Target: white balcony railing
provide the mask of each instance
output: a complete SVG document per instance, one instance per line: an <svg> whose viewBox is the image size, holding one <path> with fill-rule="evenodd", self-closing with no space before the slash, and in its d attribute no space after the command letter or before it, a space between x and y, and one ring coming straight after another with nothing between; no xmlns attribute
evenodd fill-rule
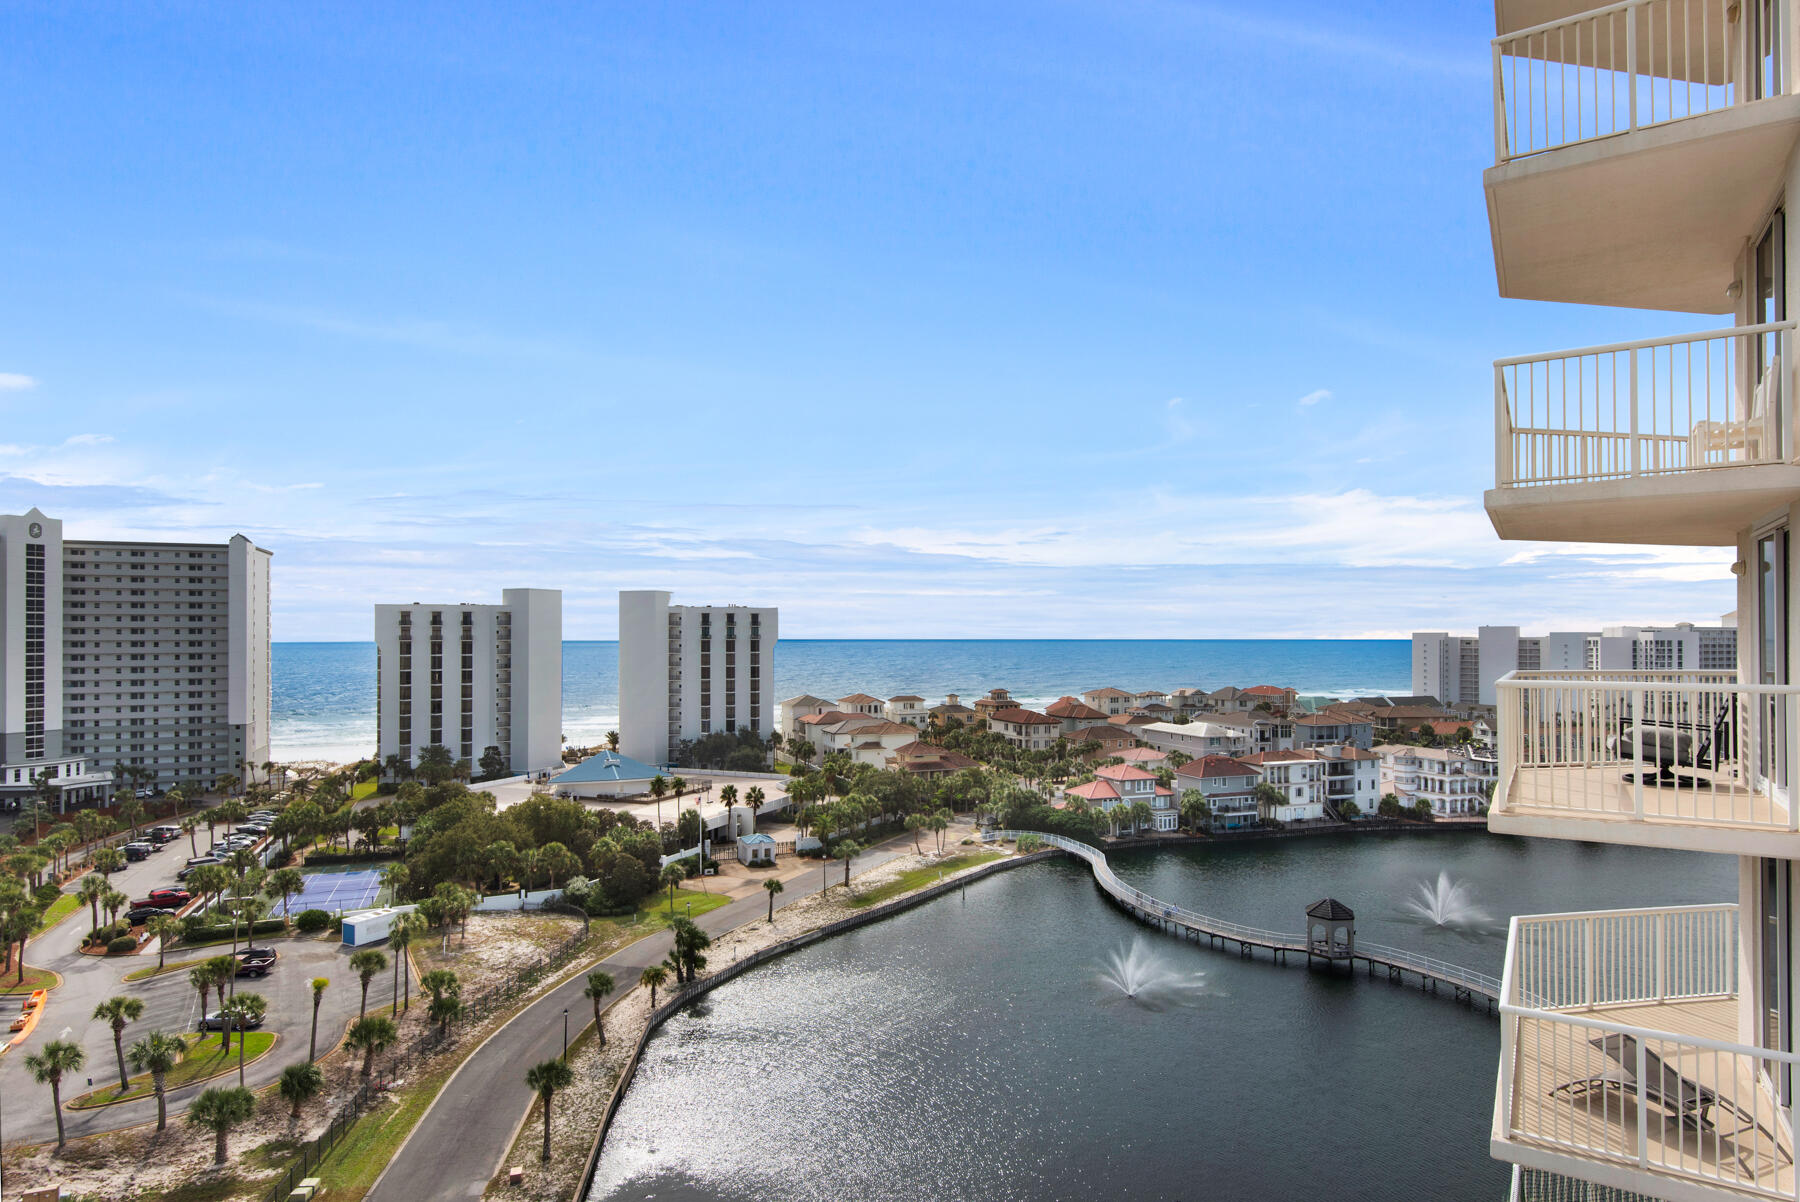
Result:
<svg viewBox="0 0 1800 1202"><path fill-rule="evenodd" d="M1738 684L1735 672L1515 672L1496 682L1501 764L1493 802L1494 813L1710 826L1760 832L1796 831L1800 810L1786 803L1790 748L1800 745L1800 686Z"/></svg>
<svg viewBox="0 0 1800 1202"><path fill-rule="evenodd" d="M1792 363L1792 320L1670 338L1629 342L1498 360L1495 364L1495 478L1499 488L1625 479L1785 461L1800 444L1789 425L1784 363Z"/></svg>
<svg viewBox="0 0 1800 1202"><path fill-rule="evenodd" d="M1629 0L1493 38L1492 46L1496 163L1698 115L1781 92L1784 80L1779 37L1768 11L1776 7L1756 0Z"/></svg>
<svg viewBox="0 0 1800 1202"><path fill-rule="evenodd" d="M1738 912L1733 904L1516 917L1511 924L1501 996L1502 1043L1495 1137L1507 1143L1553 1153L1560 1172L1594 1164L1644 1175L1633 1180L1648 1193L1665 1196L1657 1183L1668 1178L1751 1196L1795 1198L1790 1120L1778 1097L1800 1056L1736 1043Z"/></svg>

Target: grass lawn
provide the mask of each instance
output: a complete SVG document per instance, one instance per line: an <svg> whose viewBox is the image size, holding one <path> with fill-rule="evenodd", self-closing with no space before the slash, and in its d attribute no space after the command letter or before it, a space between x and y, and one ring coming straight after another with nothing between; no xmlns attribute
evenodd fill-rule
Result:
<svg viewBox="0 0 1800 1202"><path fill-rule="evenodd" d="M351 797L352 801L358 801L374 795L377 791L379 786L379 780L371 779L356 784L353 788Z"/></svg>
<svg viewBox="0 0 1800 1202"><path fill-rule="evenodd" d="M706 892L681 888L674 893L673 916L697 917L727 904L732 900L721 892ZM659 891L653 905L645 898L645 908L632 918L629 925L642 928L640 933L646 934L667 926L671 915L667 891ZM600 922L627 923L623 918L594 920Z"/></svg>
<svg viewBox="0 0 1800 1202"><path fill-rule="evenodd" d="M203 962L207 957L191 957L186 959L168 961L160 968L154 965L134 970L124 975L122 981L127 983L145 980L163 974L186 971Z"/></svg>
<svg viewBox="0 0 1800 1202"><path fill-rule="evenodd" d="M891 880L867 890L846 903L850 908L862 908L885 901L904 893L930 885L940 878L966 868L986 863L1002 858L1002 852L983 851L956 855L935 864L908 871Z"/></svg>
<svg viewBox="0 0 1800 1202"><path fill-rule="evenodd" d="M56 987L61 981L59 975L50 970L26 965L24 975L24 982L19 984L16 966L13 970L0 975L0 995L10 995L27 994L38 989L48 989Z"/></svg>
<svg viewBox="0 0 1800 1202"><path fill-rule="evenodd" d="M82 903L78 897L71 893L62 893L46 911L36 928L34 934L41 934L48 930L70 914L81 908Z"/></svg>
<svg viewBox="0 0 1800 1202"><path fill-rule="evenodd" d="M229 1054L220 1052L218 1033L209 1032L184 1035L189 1050L166 1077L165 1088L169 1090L236 1070L238 1061L238 1035L234 1033ZM149 1073L131 1077L131 1088L122 1094L115 1083L82 1094L67 1104L70 1109L85 1109L154 1095L153 1082ZM252 1031L244 1033L246 1065L255 1061L271 1049L276 1039L274 1032ZM116 1062L109 1058L104 1062L91 1066L101 1070L115 1066Z"/></svg>

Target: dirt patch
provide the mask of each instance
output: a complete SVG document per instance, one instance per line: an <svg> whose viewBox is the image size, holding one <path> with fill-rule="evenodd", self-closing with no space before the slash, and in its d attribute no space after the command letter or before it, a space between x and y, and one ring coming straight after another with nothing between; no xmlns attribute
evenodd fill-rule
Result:
<svg viewBox="0 0 1800 1202"><path fill-rule="evenodd" d="M428 938L409 949L418 975L443 967L458 974L465 998L489 985L514 979L518 973L541 960L579 932L583 925L577 917L535 912L471 915L465 935L453 931L445 948L440 937Z"/></svg>

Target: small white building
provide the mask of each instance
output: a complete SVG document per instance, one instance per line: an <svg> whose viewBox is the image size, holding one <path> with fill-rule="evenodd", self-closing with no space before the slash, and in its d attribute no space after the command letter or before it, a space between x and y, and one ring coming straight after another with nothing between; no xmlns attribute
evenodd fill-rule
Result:
<svg viewBox="0 0 1800 1202"><path fill-rule="evenodd" d="M837 710L837 703L805 693L779 702L778 729L785 738L806 738L808 733L801 723L801 719L809 716Z"/></svg>
<svg viewBox="0 0 1800 1202"><path fill-rule="evenodd" d="M550 784L556 795L577 798L641 796L649 790L651 780L658 774L655 768L615 752L601 751L553 777Z"/></svg>
<svg viewBox="0 0 1800 1202"><path fill-rule="evenodd" d="M740 837L736 843L736 853L740 863L749 866L773 866L775 861L775 844L773 838L765 833L752 833Z"/></svg>
<svg viewBox="0 0 1800 1202"><path fill-rule="evenodd" d="M887 721L906 724L922 731L931 718L924 698L916 695L898 695L888 699L883 711Z"/></svg>
<svg viewBox="0 0 1800 1202"><path fill-rule="evenodd" d="M1465 816L1478 814L1487 803L1489 789L1498 778L1498 760L1493 753L1478 747L1419 747L1397 744L1383 744L1374 749L1380 763L1380 796L1392 792L1406 807L1424 799L1438 816Z"/></svg>
<svg viewBox="0 0 1800 1202"><path fill-rule="evenodd" d="M1326 760L1310 752L1294 751L1260 752L1243 757L1241 761L1257 770L1263 784L1271 785L1283 795L1280 801L1259 801L1259 817L1280 822L1314 821L1325 819L1325 794Z"/></svg>

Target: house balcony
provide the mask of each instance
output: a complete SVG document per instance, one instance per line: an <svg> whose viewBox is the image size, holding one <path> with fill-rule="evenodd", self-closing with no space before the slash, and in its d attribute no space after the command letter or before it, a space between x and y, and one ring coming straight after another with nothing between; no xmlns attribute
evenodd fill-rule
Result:
<svg viewBox="0 0 1800 1202"><path fill-rule="evenodd" d="M1758 224L1779 192L1787 158L1800 134L1800 104L1780 48L1783 5L1737 0L1634 0L1576 12L1556 0L1500 0L1492 49L1496 163L1484 176L1500 295L1509 297L1697 312L1732 312L1727 290L1743 237Z"/></svg>
<svg viewBox="0 0 1800 1202"><path fill-rule="evenodd" d="M1741 684L1731 672L1515 672L1496 682L1501 762L1488 817L1489 830L1499 833L1756 856L1800 857L1800 811L1788 803L1789 749L1800 744L1800 687Z"/></svg>
<svg viewBox="0 0 1800 1202"><path fill-rule="evenodd" d="M1483 497L1491 521L1502 539L1731 546L1738 531L1800 493L1800 441L1789 402L1794 322L1789 321L1498 360L1495 364L1495 487Z"/></svg>
<svg viewBox="0 0 1800 1202"><path fill-rule="evenodd" d="M1525 1170L1514 1182L1533 1180L1541 1192L1514 1197L1583 1197L1583 1193L1548 1191L1558 1177L1674 1201L1796 1197L1791 1123L1775 1092L1800 1057L1738 1043L1738 913L1735 904L1515 917L1511 924L1501 996L1501 1052L1490 1148L1495 1157Z"/></svg>

